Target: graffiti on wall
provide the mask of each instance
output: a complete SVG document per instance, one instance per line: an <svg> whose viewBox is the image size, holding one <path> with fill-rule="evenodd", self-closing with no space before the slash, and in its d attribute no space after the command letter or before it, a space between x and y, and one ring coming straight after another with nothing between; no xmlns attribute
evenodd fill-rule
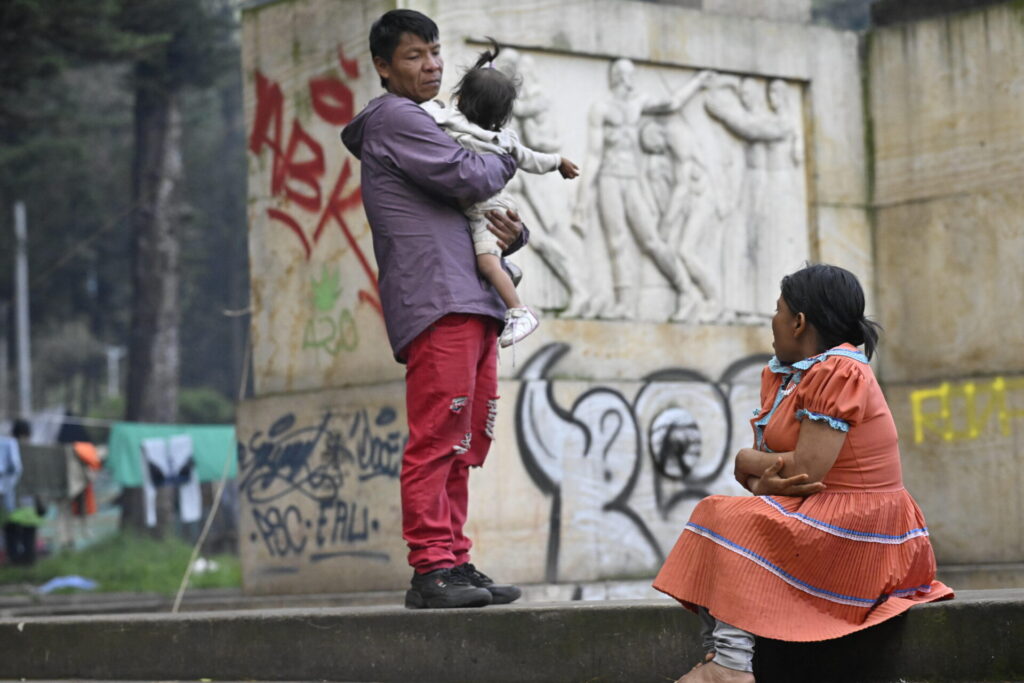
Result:
<svg viewBox="0 0 1024 683"><path fill-rule="evenodd" d="M1024 418L1024 377L1011 378L997 377L989 381L967 381L956 384L945 382L935 387L913 391L909 394L914 428L914 443L922 443L930 436L948 442L955 442L973 440L996 429L1001 436L1012 436L1015 419Z"/></svg>
<svg viewBox="0 0 1024 683"><path fill-rule="evenodd" d="M354 96L349 84L359 78L358 61L346 58L339 47L337 56L340 69L308 80L303 93L296 93L296 100L309 100L306 126L298 115L285 121L285 94L281 84L258 70L254 71L255 91L255 112L248 144L249 152L259 158L266 153L270 155L270 194L279 203L266 209L266 218L274 225L282 227L297 239L306 262L310 261L316 247L329 227L338 227L365 280L357 293L357 300L366 303L382 316L377 274L346 218L347 213L362 206L361 190L351 157L346 157L333 181L327 175L325 146L310 132L312 126L325 124L335 131L350 122L355 114ZM357 344L351 311L323 308L325 291L335 299L340 293L336 281L332 287L326 272L321 279L313 281L313 313L304 332L304 348L322 348L333 355L343 350L353 350Z"/></svg>
<svg viewBox="0 0 1024 683"><path fill-rule="evenodd" d="M746 422L735 417L733 404L740 405L744 417L758 401L759 373L768 357L756 356L736 362L716 381L695 370L669 369L647 376L632 401L612 387L594 387L583 392L568 410L557 402L549 372L571 348L562 342L546 345L525 364L520 374L522 384L516 406L517 439L523 464L534 483L551 498L545 579L600 577L655 570L661 564L697 501L713 492L739 492L728 466L735 449L734 429L747 430Z"/></svg>
<svg viewBox="0 0 1024 683"><path fill-rule="evenodd" d="M341 351L353 351L358 347L359 339L358 330L350 308L338 306L342 289L340 282L340 270L324 265L320 279L312 278L311 283L313 315L308 319L303 336L303 348L316 348L325 350L332 355L336 355Z"/></svg>
<svg viewBox="0 0 1024 683"><path fill-rule="evenodd" d="M239 491L247 505L254 529L247 540L260 545L271 558L301 558L313 563L340 557L356 557L383 562L391 561L389 555L373 550L373 543L380 531L381 523L373 501L366 498L367 483L380 478L392 480L398 477L407 434L394 408L384 407L374 411L360 409L350 413L325 411L315 423L302 424L292 412L281 415L265 429L257 429L245 444L239 442Z"/></svg>

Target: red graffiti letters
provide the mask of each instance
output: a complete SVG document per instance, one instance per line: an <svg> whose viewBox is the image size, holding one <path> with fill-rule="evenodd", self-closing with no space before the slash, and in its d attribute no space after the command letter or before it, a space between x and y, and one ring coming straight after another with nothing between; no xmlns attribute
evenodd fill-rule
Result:
<svg viewBox="0 0 1024 683"><path fill-rule="evenodd" d="M353 171L350 158L346 158L328 195L324 194L328 186L325 181L326 165L323 145L309 133L298 118L293 118L286 142L283 138L284 122L284 96L280 85L257 70L255 74L256 108L247 149L253 154L260 155L268 148L271 155L271 195L286 200L285 206L267 209L268 218L292 232L299 240L307 260L329 224L336 224L353 253L369 284L358 292L359 300L365 302L382 314L376 272L355 238L345 218L346 213L362 204L358 181L353 182ZM308 87L313 114L328 125L342 126L350 122L355 113L354 96L347 84L333 74L308 80ZM338 58L343 73L350 80L359 77L358 61L346 59L339 47ZM308 235L295 211L317 215L312 235ZM306 224L314 223L307 217ZM336 135L332 141L338 145Z"/></svg>

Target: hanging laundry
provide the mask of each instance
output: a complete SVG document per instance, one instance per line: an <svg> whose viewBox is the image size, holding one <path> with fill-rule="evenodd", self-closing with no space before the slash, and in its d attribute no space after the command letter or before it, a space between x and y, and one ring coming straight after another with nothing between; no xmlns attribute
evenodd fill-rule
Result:
<svg viewBox="0 0 1024 683"><path fill-rule="evenodd" d="M182 522L188 523L198 521L201 516L201 491L193 453L192 437L184 433L166 438L152 438L144 439L141 444L144 480L143 484L147 526L155 527L157 522L156 505L156 488L163 486L173 486L177 487L179 516Z"/></svg>
<svg viewBox="0 0 1024 683"><path fill-rule="evenodd" d="M143 487L145 463L139 455L142 441L151 438L166 438L176 435L187 434L192 438L193 456L201 482L219 482L224 470L225 459L229 460L229 478L236 475L237 442L234 427L230 425L210 425L164 424L117 422L112 425L110 434L108 452L104 465L109 470L114 481L123 487Z"/></svg>
<svg viewBox="0 0 1024 683"><path fill-rule="evenodd" d="M89 442L74 442L71 446L71 456L78 463L86 481L84 490L72 498L71 513L81 517L95 514L98 510L95 495L94 482L102 465L102 461L100 452L95 445ZM71 467L69 462L69 473Z"/></svg>
<svg viewBox="0 0 1024 683"><path fill-rule="evenodd" d="M0 516L15 509L16 505L16 487L22 472L19 444L14 438L0 435Z"/></svg>

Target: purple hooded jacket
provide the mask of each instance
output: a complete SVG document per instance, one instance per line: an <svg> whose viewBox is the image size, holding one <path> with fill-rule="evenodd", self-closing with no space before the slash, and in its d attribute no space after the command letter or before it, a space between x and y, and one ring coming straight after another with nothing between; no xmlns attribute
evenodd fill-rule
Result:
<svg viewBox="0 0 1024 683"><path fill-rule="evenodd" d="M362 200L372 233L385 324L396 361L405 362L405 351L410 342L438 318L450 313L480 314L503 320L505 305L491 285L479 275L467 219L459 207L459 201L469 204L485 199L500 191L516 172L515 161L508 155L480 155L465 149L442 131L428 113L408 98L388 93L372 100L341 132L342 143L361 161ZM525 228L520 240L506 252L510 253L525 244L528 235Z"/></svg>

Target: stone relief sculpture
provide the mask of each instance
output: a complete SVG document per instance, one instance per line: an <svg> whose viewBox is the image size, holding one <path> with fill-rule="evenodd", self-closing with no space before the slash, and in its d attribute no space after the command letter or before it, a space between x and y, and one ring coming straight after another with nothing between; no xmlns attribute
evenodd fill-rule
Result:
<svg viewBox="0 0 1024 683"><path fill-rule="evenodd" d="M612 60L606 68L607 94L596 93L587 77L554 87L539 68L540 58L508 47L494 65L518 79L521 86L512 121L526 145L545 152L566 152L575 159L585 145L578 187L559 187L539 177L515 178L509 185L530 215L531 245L547 272L538 286L548 288L547 308L566 318L671 320L702 324L759 324L772 312L780 278L809 258L801 117L796 87L783 80L702 72L677 80L665 79L670 70L636 66L628 59ZM570 125L583 107L588 111L586 126ZM576 62L576 74L593 73L593 68Z"/></svg>
<svg viewBox="0 0 1024 683"><path fill-rule="evenodd" d="M802 205L802 193L797 194L789 179L795 177L792 169L800 164L797 132L788 118L785 102L786 83L778 80L772 81L775 93L771 98L771 108L766 107L764 84L752 78L744 77L738 82L722 82L705 101L706 111L744 143L746 165L737 205L737 214L743 223L726 231L726 246L723 250L723 268L727 282L748 282L751 287L735 290L727 304L736 311L751 314L764 313L773 309L778 282L782 274L806 258L806 237L801 241L799 233L805 226L805 211ZM799 198L801 206L792 201L795 196ZM749 268L750 276L742 273Z"/></svg>
<svg viewBox="0 0 1024 683"><path fill-rule="evenodd" d="M580 262L568 258L564 237L565 227L558 224L544 194L538 191L535 177L526 178L518 173L506 188L532 209L536 219L529 243L566 289L569 303L560 313L565 317L583 317L590 311L589 297L576 272ZM496 63L496 67L520 82L520 88L513 112L513 125L526 147L548 153L558 153L561 145L555 120L550 116L550 102L535 76L533 59L512 48L505 48Z"/></svg>
<svg viewBox="0 0 1024 683"><path fill-rule="evenodd" d="M667 114L677 111L702 88L710 77L710 73L701 73L669 99L656 100L635 91L633 62L621 58L611 64L607 75L612 98L593 104L588 118L587 151L581 168L583 176L573 213L572 226L587 239L594 239L593 226L596 221L604 237L612 272L614 301L601 306L602 315L615 318L635 318L636 306L637 264L631 246L635 245L641 255L652 261L674 290L676 302L670 320L683 320L693 304L691 281L680 258L658 233L658 219L643 172L642 153L638 142L643 115Z"/></svg>
<svg viewBox="0 0 1024 683"><path fill-rule="evenodd" d="M690 278L697 287L700 299L690 318L698 322L725 322L729 320L728 313L722 306L720 288L713 265L721 261L721 221L726 214L719 200L719 193L711 179L694 131L680 115L672 115L663 122L648 121L641 130L641 147L648 156L648 179L659 213L658 233L667 244L674 247Z"/></svg>

